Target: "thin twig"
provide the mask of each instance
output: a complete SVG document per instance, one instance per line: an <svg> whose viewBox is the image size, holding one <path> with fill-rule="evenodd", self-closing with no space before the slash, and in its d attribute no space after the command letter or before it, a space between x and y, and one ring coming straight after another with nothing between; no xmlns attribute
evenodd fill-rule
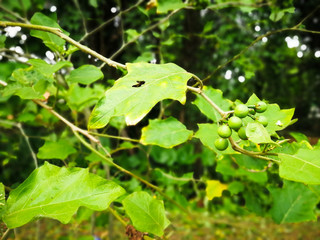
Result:
<svg viewBox="0 0 320 240"><path fill-rule="evenodd" d="M63 117L58 113L55 111L49 106L38 100L33 100L34 102L47 110L52 114L58 118L62 121L68 126L72 129L72 131L78 132L85 136L92 141L96 143L99 143L100 141L88 133L88 131L82 129L76 126Z"/></svg>
<svg viewBox="0 0 320 240"><path fill-rule="evenodd" d="M97 58L112 67L126 69L126 66L122 64L112 60L105 57L93 50L84 45L81 44L68 36L61 31L61 29L38 25L21 23L14 22L0 21L0 27L15 26L19 26L24 28L42 31L48 32L54 34L73 45L80 49L80 50L93 56Z"/></svg>
<svg viewBox="0 0 320 240"><path fill-rule="evenodd" d="M115 136L113 135L105 134L94 132L89 131L89 134L102 137L117 139L127 141L135 142L140 143L140 140L136 139L129 138L127 137Z"/></svg>
<svg viewBox="0 0 320 240"><path fill-rule="evenodd" d="M80 7L79 2L78 0L73 0L74 3L81 16L84 30L85 32L85 36L87 33L87 25L86 20Z"/></svg>
<svg viewBox="0 0 320 240"><path fill-rule="evenodd" d="M265 37L267 37L274 34L287 31L295 31L306 32L316 34L320 34L320 31L311 30L299 28L301 24L313 15L320 7L320 5L319 4L316 8L301 21L296 25L293 27L289 28L285 28L272 31L270 31L260 36L259 36L253 41L245 48L242 50L236 55L231 58L221 65L220 65L210 74L205 78L201 81L206 81L212 77L214 75L220 70L228 65L232 62L236 60L255 44L260 41Z"/></svg>
<svg viewBox="0 0 320 240"><path fill-rule="evenodd" d="M119 215L112 207L109 207L108 209L111 214L117 219L121 222L119 223L122 223L122 225L127 226L128 223L120 216Z"/></svg>
<svg viewBox="0 0 320 240"><path fill-rule="evenodd" d="M80 42L84 41L87 38L97 32L104 28L107 25L111 22L117 17L126 13L140 5L141 3L145 1L146 0L139 0L137 3L130 7L120 12L110 19L106 21L99 26L88 33L87 33L78 41Z"/></svg>
<svg viewBox="0 0 320 240"><path fill-rule="evenodd" d="M182 9L178 9L173 11L164 18L159 21L156 23L152 25L146 29L129 41L123 45L114 53L113 54L110 58L111 59L115 58L118 54L119 54L129 45L133 43L137 40L143 35L148 32L152 30L161 24L169 20L170 18L171 17L181 10Z"/></svg>
<svg viewBox="0 0 320 240"><path fill-rule="evenodd" d="M18 14L14 12L13 12L5 7L1 4L0 5L0 9L1 9L5 12L13 16L19 20L25 23L29 23L30 22L26 19L22 17Z"/></svg>

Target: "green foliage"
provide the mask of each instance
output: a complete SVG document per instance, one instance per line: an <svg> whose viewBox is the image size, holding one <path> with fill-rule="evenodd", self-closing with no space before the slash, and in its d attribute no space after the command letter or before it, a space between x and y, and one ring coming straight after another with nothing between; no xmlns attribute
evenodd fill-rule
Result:
<svg viewBox="0 0 320 240"><path fill-rule="evenodd" d="M274 221L278 223L298 222L312 220L316 220L316 216L314 210L316 205L319 201L319 197L306 186L304 184L285 181L283 187L284 188L269 188L274 200L274 204L270 212Z"/></svg>
<svg viewBox="0 0 320 240"><path fill-rule="evenodd" d="M163 201L155 199L145 192L135 192L127 196L123 201L124 209L132 221L134 226L141 232L149 232L158 236L162 236L164 234L164 230L171 222L166 218L164 206Z"/></svg>
<svg viewBox="0 0 320 240"><path fill-rule="evenodd" d="M61 139L56 142L48 141L45 142L45 143L39 150L37 154L37 157L41 159L59 159L63 160L67 158L70 154L76 153L76 149L72 147L72 146L67 140Z"/></svg>
<svg viewBox="0 0 320 240"><path fill-rule="evenodd" d="M166 148L171 148L175 146L183 143L190 139L193 133L192 131L187 130L185 126L176 119L172 117L162 120L154 119L156 120L150 120L148 126L143 128L141 138L141 143L147 145L157 145Z"/></svg>
<svg viewBox="0 0 320 240"><path fill-rule="evenodd" d="M3 216L3 220L9 228L13 228L21 226L38 217L46 217L56 219L64 223L69 222L72 216L80 206L84 206L94 210L99 211L106 209L115 199L124 194L125 190L115 183L88 172L88 169L76 168L68 169L64 167L61 168L45 162L45 165L37 169L18 187L11 192L7 200L7 208Z"/></svg>
<svg viewBox="0 0 320 240"><path fill-rule="evenodd" d="M242 215L252 212L263 217L271 216L277 224L315 220L320 212L316 210L320 194L320 141L313 147L306 135L288 127L295 123L292 116L314 119L310 107L319 107L318 92L309 95L311 89L317 89L318 72L317 63L313 58L312 35L308 30L314 7L310 3L294 12L293 1L226 1L192 0L184 3L180 0L162 0L132 3L121 1L121 7L107 1L75 1L71 3L54 2L59 12L47 8L53 3L42 0L17 2L5 0L0 3L0 28L5 27L0 36L0 183L0 202L0 216L8 228L15 228L41 217L53 218L67 224L78 210L73 222L76 229L96 211L111 210L96 215L96 224L114 226L108 216L111 212L123 225L133 224L133 228L127 226L127 234L143 234L146 239L156 237L165 239L178 228L174 220L168 236L166 229L178 211L187 215L196 212L202 216L212 216L212 212ZM281 32L297 34L292 37L302 45L288 49L289 42ZM22 27L14 37L9 31L11 26ZM191 216L180 218L193 229ZM206 225L209 221L198 218L196 224ZM286 129L297 142L284 139L287 135ZM52 164L44 163L41 159L49 159ZM28 175L37 164L41 166ZM298 33L304 28L303 38ZM306 98L300 92L306 92Z"/></svg>

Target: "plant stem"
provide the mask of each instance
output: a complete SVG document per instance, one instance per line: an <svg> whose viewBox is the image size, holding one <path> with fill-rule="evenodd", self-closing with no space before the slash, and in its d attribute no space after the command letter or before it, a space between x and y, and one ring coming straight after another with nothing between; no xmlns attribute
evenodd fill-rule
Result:
<svg viewBox="0 0 320 240"><path fill-rule="evenodd" d="M122 224L122 225L127 226L127 222L125 222L125 220L120 217L122 216L118 216L120 215L111 207L108 208L108 209L113 216L119 220Z"/></svg>
<svg viewBox="0 0 320 240"><path fill-rule="evenodd" d="M107 58L93 50L71 38L62 32L62 30L58 28L54 28L40 25L29 24L23 23L0 21L0 25L1 27L14 26L19 26L24 28L42 31L48 32L54 34L58 36L62 39L66 41L80 49L80 50L93 56L97 58L110 66L114 67L115 68L119 68L126 69L126 66L122 64Z"/></svg>
<svg viewBox="0 0 320 240"><path fill-rule="evenodd" d="M134 139L126 137L117 136L106 134L98 133L89 131L88 133L92 135L103 137L116 139L120 139L121 140L135 142L140 143L140 140L136 139Z"/></svg>

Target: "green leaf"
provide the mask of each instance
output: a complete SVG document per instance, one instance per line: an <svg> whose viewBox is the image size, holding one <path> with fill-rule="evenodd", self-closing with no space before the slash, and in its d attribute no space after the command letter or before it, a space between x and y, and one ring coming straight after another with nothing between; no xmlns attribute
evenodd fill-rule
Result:
<svg viewBox="0 0 320 240"><path fill-rule="evenodd" d="M77 84L72 84L69 89L66 95L67 101L68 106L73 110L80 111L87 107L90 107L97 103L99 99L103 96L105 91L103 87L101 85L95 84L93 88L83 87L81 87Z"/></svg>
<svg viewBox="0 0 320 240"><path fill-rule="evenodd" d="M186 129L184 125L176 119L172 117L170 117L164 120L157 119L153 120L149 120L149 125L143 128L142 130L141 143L145 145L157 145L166 148L171 148L187 141L190 139L193 133L192 131Z"/></svg>
<svg viewBox="0 0 320 240"><path fill-rule="evenodd" d="M41 59L31 59L27 62L30 63L33 67L33 68L40 72L42 74L48 77L52 77L52 74L65 67L72 67L73 65L71 62L67 61L60 61L53 65L49 64L48 63Z"/></svg>
<svg viewBox="0 0 320 240"><path fill-rule="evenodd" d="M43 40L43 43L53 51L63 52L64 50L65 40L51 33L43 31L35 30L31 30L30 33L31 36L39 38ZM39 12L38 12L33 15L33 16L30 21L32 24L50 27L57 28L58 28L64 32L64 34L69 35L69 34L65 31L51 18Z"/></svg>
<svg viewBox="0 0 320 240"><path fill-rule="evenodd" d="M0 182L0 221L2 218L2 216L5 210L5 204L6 206L5 197L5 188L3 184L3 183Z"/></svg>
<svg viewBox="0 0 320 240"><path fill-rule="evenodd" d="M290 109L286 109L280 110L280 107L276 104L267 104L267 110L263 113L256 113L256 116L264 115L268 120L268 124L266 127L267 130L271 136L277 136L276 131L279 131L284 129L295 122L295 120L292 120L295 108ZM260 99L254 94L247 100L247 105L255 105ZM245 118L250 120L247 122L253 122L252 118Z"/></svg>
<svg viewBox="0 0 320 240"><path fill-rule="evenodd" d="M280 153L279 156L280 160L281 160L279 168L279 173L281 177L290 180L295 181L302 182L306 184L320 184L320 149L316 149L312 150L308 149L300 149L296 154L292 155L284 154Z"/></svg>
<svg viewBox="0 0 320 240"><path fill-rule="evenodd" d="M162 13L166 13L171 10L175 10L180 9L186 6L181 0L158 0L157 12L158 14Z"/></svg>
<svg viewBox="0 0 320 240"><path fill-rule="evenodd" d="M309 142L309 140L307 136L302 133L298 132L290 132L289 134L298 142L306 141Z"/></svg>
<svg viewBox="0 0 320 240"><path fill-rule="evenodd" d="M228 189L228 186L226 184L222 184L220 181L216 180L207 180L206 185L207 183L206 190L206 195L209 200L211 200L215 197L221 197L224 190Z"/></svg>
<svg viewBox="0 0 320 240"><path fill-rule="evenodd" d="M219 137L217 131L218 127L217 124L209 124L205 123L207 124L198 124L199 129L194 136L196 138L200 139L201 143L205 146L214 151L218 153L220 153L222 152L215 148L214 141ZM228 148L221 153L226 154L234 153L234 151L231 146L230 143L228 147Z"/></svg>
<svg viewBox="0 0 320 240"><path fill-rule="evenodd" d="M72 82L84 84L90 84L98 80L103 78L104 76L100 69L93 65L82 65L82 66L72 71L71 72L69 76L67 77L67 81Z"/></svg>
<svg viewBox="0 0 320 240"><path fill-rule="evenodd" d="M235 181L231 182L229 185L228 183L228 187L227 189L230 193L232 195L237 194L241 192L245 189L245 187L243 183L238 181Z"/></svg>
<svg viewBox="0 0 320 240"><path fill-rule="evenodd" d="M269 18L271 18L269 19L275 22L280 20L285 14L286 13L294 13L295 9L295 7L291 7L283 9L279 9L278 7L274 8L273 8Z"/></svg>
<svg viewBox="0 0 320 240"><path fill-rule="evenodd" d="M76 149L72 147L68 141L63 139L58 140L60 141L54 142L50 141L46 141L45 143L39 150L37 157L41 159L60 159L64 160L65 159L71 154L76 153Z"/></svg>
<svg viewBox="0 0 320 240"><path fill-rule="evenodd" d="M88 125L88 129L94 129L101 128L108 124L112 116L125 116L126 123L129 125L134 125L140 121L152 108L156 104L160 101L166 99L170 99L177 100L184 104L186 100L187 81L191 78L192 75L176 65L171 63L167 64L160 64L136 63L132 64L128 63L127 66L128 74L115 82L114 86L105 93L105 95L98 103L91 114ZM141 86L137 87L138 81L145 81Z"/></svg>
<svg viewBox="0 0 320 240"><path fill-rule="evenodd" d="M15 228L21 226L38 217L44 217L56 219L65 224L69 222L71 218L80 206L86 207L96 211L101 211L106 209L115 199L124 194L125 190L112 181L104 179L96 175L89 173L88 169L57 167L46 162L43 166L33 171L29 177L24 182L11 192L7 201L7 209L3 217L3 220L9 228Z"/></svg>
<svg viewBox="0 0 320 240"><path fill-rule="evenodd" d="M279 224L286 223L299 222L313 220L317 219L314 209L319 201L319 199L315 193L313 192L306 186L304 184L285 181L282 189L278 188L268 188L274 200L274 203L270 211L271 214L274 221Z"/></svg>
<svg viewBox="0 0 320 240"><path fill-rule="evenodd" d="M5 48L6 35L5 37L5 35L0 35L0 48Z"/></svg>
<svg viewBox="0 0 320 240"><path fill-rule="evenodd" d="M231 107L232 103L232 102L224 98L223 99L223 94L221 90L210 87L205 86L203 89L203 92L217 105L223 110L225 111L229 111ZM194 104L198 107L203 114L210 119L215 122L220 121L221 117L217 111L202 97L198 95L197 94L195 101L192 103Z"/></svg>
<svg viewBox="0 0 320 240"><path fill-rule="evenodd" d="M148 193L144 192L135 192L126 197L123 201L123 205L126 212L130 218L132 222L134 227L138 230L142 232L148 232L156 235L160 237L164 234L164 229L170 224L169 220L165 217L165 211L163 201L152 198Z"/></svg>
<svg viewBox="0 0 320 240"><path fill-rule="evenodd" d="M271 139L269 134L268 132L262 124L258 123L248 123L247 127L246 128L246 134L249 140L253 142L258 144L263 143L274 143Z"/></svg>

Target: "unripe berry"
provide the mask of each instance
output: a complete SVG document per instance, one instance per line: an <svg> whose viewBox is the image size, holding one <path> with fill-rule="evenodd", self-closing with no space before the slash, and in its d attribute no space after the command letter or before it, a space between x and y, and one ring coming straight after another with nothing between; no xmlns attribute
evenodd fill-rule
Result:
<svg viewBox="0 0 320 240"><path fill-rule="evenodd" d="M228 119L228 123L229 127L236 131L238 131L242 125L242 121L239 117L235 116L233 116Z"/></svg>
<svg viewBox="0 0 320 240"><path fill-rule="evenodd" d="M236 116L242 118L246 117L248 115L249 111L248 107L244 104L240 104L236 106L234 110L235 117Z"/></svg>
<svg viewBox="0 0 320 240"><path fill-rule="evenodd" d="M260 115L262 116L258 116L256 119L257 122L260 123L265 127L268 125L268 119L264 116Z"/></svg>
<svg viewBox="0 0 320 240"><path fill-rule="evenodd" d="M261 101L257 102L255 106L256 112L261 113L265 112L267 108L267 104L265 102Z"/></svg>
<svg viewBox="0 0 320 240"><path fill-rule="evenodd" d="M223 138L227 138L231 136L232 132L229 126L227 125L221 125L218 129L217 131L219 136Z"/></svg>
<svg viewBox="0 0 320 240"><path fill-rule="evenodd" d="M214 143L215 146L218 150L223 151L226 149L227 149L228 145L228 140L224 138L220 138L220 137L216 139Z"/></svg>
<svg viewBox="0 0 320 240"><path fill-rule="evenodd" d="M248 138L246 134L246 130L245 127L241 127L238 132L238 134L239 138L243 140L247 140Z"/></svg>

